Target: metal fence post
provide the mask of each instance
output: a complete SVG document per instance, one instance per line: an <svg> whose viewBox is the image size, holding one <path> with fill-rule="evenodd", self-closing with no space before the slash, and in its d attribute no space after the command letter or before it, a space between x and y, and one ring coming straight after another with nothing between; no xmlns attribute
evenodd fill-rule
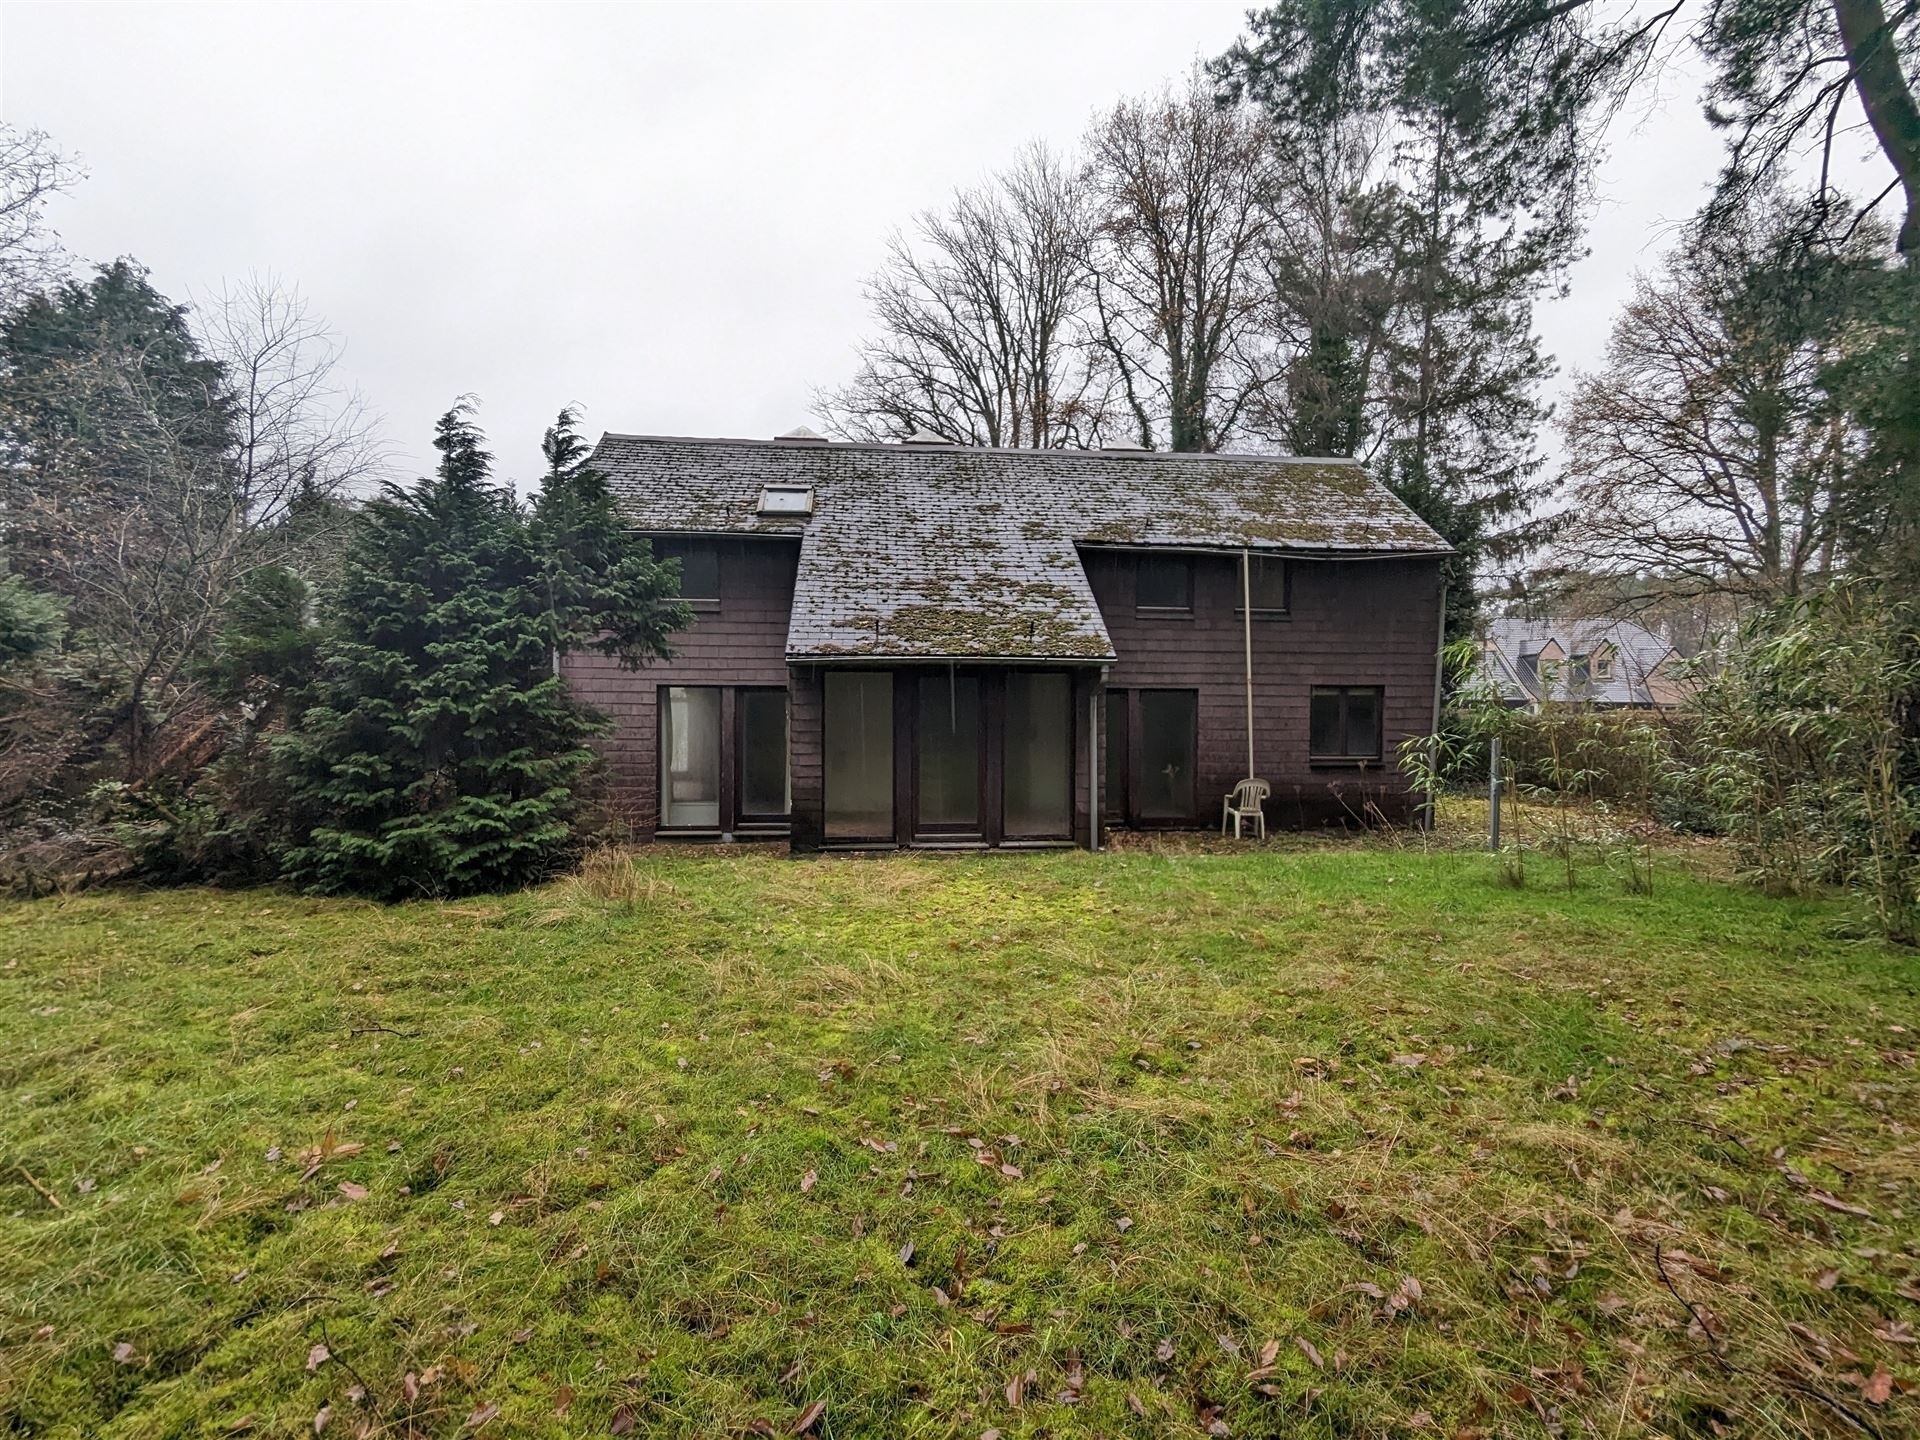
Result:
<svg viewBox="0 0 1920 1440"><path fill-rule="evenodd" d="M1494 735L1490 742L1488 796L1489 800L1488 849L1497 853L1500 848L1501 798L1502 787L1501 766L1501 752L1502 746L1500 737Z"/></svg>

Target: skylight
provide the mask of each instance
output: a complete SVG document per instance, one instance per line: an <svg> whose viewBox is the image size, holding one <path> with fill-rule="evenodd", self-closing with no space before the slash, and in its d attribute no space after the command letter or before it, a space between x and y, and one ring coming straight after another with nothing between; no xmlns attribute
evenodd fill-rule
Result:
<svg viewBox="0 0 1920 1440"><path fill-rule="evenodd" d="M760 494L758 513L763 516L809 516L813 509L813 492L811 486L799 484L776 484L766 484Z"/></svg>

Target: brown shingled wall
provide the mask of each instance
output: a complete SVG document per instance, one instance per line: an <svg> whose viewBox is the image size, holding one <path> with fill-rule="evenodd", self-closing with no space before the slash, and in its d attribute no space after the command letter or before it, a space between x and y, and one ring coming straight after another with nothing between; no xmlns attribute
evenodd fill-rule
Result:
<svg viewBox="0 0 1920 1440"><path fill-rule="evenodd" d="M718 540L722 600L717 608L697 609L693 626L675 636L673 659L654 662L638 672L624 670L614 660L594 655L568 656L562 672L576 695L612 717L615 729L600 744L610 769L611 801L616 814L643 836L650 835L658 821L657 687L668 685L788 685L785 643L799 546L793 540ZM723 723L732 724L732 706L728 704Z"/></svg>
<svg viewBox="0 0 1920 1440"><path fill-rule="evenodd" d="M1278 826L1312 825L1349 816L1371 800L1397 820L1411 809L1407 783L1392 761L1402 739L1430 731L1439 620L1439 561L1430 557L1382 560L1293 562L1291 616L1254 618L1256 770L1274 785L1268 820ZM1134 557L1126 552L1084 551L1085 566L1119 657L1108 675L1109 687L1198 689L1198 790L1203 821L1217 822L1220 799L1246 771L1244 664L1238 557L1196 556L1191 617L1138 615L1133 604ZM1313 766L1308 761L1308 694L1314 685L1378 685L1384 689L1384 773ZM1103 814L1111 821L1111 803L1103 797Z"/></svg>

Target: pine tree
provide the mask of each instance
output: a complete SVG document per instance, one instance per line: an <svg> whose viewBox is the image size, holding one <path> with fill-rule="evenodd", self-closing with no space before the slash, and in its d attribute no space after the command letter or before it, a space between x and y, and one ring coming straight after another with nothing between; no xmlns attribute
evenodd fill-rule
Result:
<svg viewBox="0 0 1920 1440"><path fill-rule="evenodd" d="M631 664L665 653L666 637L686 617L671 601L673 572L622 530L599 478L581 466L569 415L548 435L549 486L531 515L490 478L490 458L464 401L440 419L435 444L442 457L436 476L408 490L393 486L367 507L345 564L316 700L278 747L298 840L284 858L286 876L307 889L392 899L498 890L539 880L563 864L576 842L579 786L595 757L588 743L605 721L568 694L556 658L567 650L593 647Z"/></svg>

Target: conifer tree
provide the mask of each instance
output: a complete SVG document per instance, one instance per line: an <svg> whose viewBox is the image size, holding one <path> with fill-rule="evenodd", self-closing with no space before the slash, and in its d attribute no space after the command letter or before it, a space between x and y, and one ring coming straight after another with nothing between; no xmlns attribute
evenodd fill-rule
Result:
<svg viewBox="0 0 1920 1440"><path fill-rule="evenodd" d="M563 864L576 843L579 787L594 758L588 743L605 721L567 693L556 659L569 650L593 648L633 665L666 652L667 637L686 617L672 600L675 574L621 527L601 480L583 465L569 414L546 437L552 472L532 515L490 477L490 459L465 401L440 419L435 444L442 458L435 476L409 489L391 486L367 508L349 552L315 702L279 746L297 838L284 860L285 875L308 889L393 899L499 890L539 880Z"/></svg>

